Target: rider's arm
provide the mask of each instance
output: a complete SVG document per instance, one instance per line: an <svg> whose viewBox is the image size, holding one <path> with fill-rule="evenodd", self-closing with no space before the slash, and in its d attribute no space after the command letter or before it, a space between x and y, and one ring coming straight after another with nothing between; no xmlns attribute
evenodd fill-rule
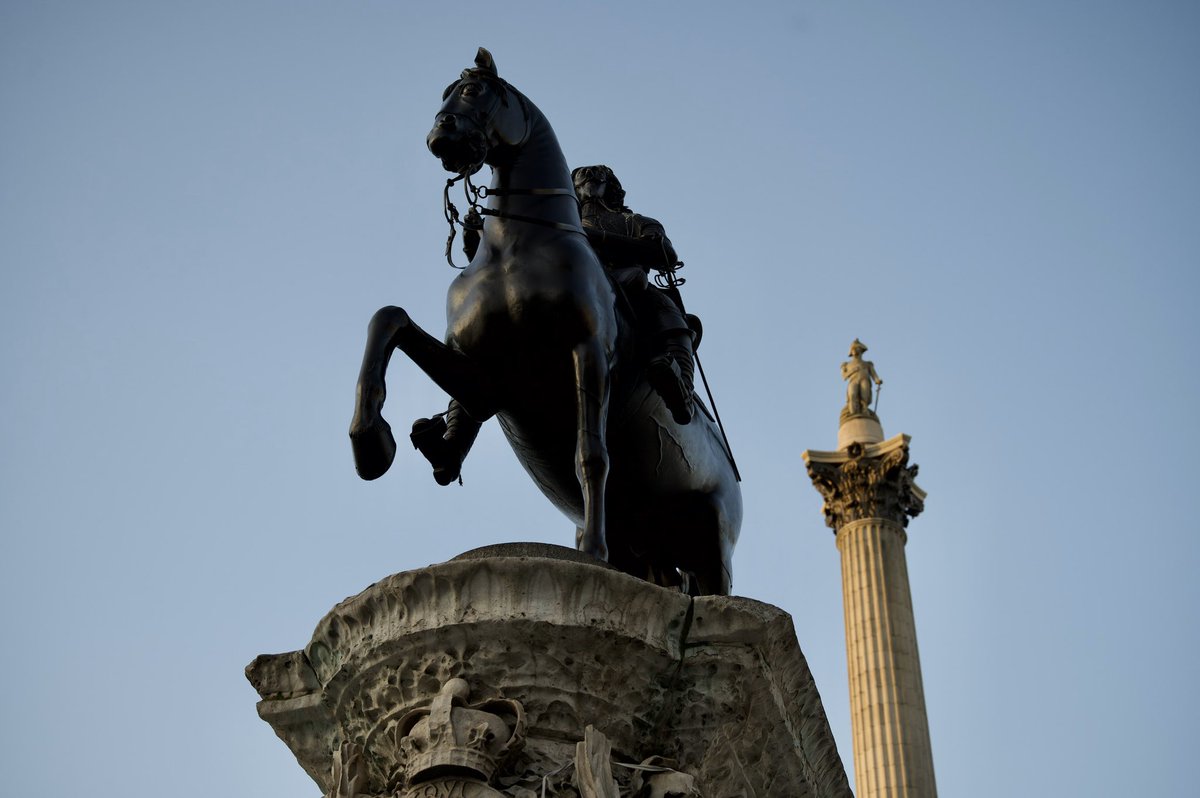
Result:
<svg viewBox="0 0 1200 798"><path fill-rule="evenodd" d="M589 228L586 231L589 241L606 262L637 264L646 269L653 268L658 270L669 269L677 263L677 255L663 228L656 221L639 216L638 233L636 237Z"/></svg>

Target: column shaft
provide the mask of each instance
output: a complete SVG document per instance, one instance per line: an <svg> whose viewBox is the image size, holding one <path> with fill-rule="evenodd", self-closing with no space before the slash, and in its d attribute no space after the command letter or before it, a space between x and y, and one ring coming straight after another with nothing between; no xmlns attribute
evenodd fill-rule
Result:
<svg viewBox="0 0 1200 798"><path fill-rule="evenodd" d="M848 670L853 732L853 750L858 798L937 798L905 552L906 533L901 525L889 520L866 518L847 523L837 531L837 545L841 553Z"/></svg>

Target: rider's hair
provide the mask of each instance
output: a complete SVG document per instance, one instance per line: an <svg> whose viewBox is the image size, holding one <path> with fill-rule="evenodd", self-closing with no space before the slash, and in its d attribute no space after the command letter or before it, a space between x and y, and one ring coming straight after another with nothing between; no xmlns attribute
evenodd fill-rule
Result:
<svg viewBox="0 0 1200 798"><path fill-rule="evenodd" d="M599 172L606 181L606 193L603 199L605 205L611 209L626 212L631 211L624 203L626 193L612 169L605 165L588 166L578 167L572 171L572 182L576 183L581 172Z"/></svg>

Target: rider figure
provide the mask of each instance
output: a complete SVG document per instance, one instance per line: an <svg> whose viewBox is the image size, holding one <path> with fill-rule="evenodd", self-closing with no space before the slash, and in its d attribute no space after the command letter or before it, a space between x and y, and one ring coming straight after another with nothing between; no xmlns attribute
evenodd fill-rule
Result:
<svg viewBox="0 0 1200 798"><path fill-rule="evenodd" d="M632 212L624 203L625 192L610 167L599 165L576 168L572 174L575 190L580 201L583 226L590 244L633 310L639 331L647 336L652 356L647 366L647 379L680 425L690 423L694 412L693 391L694 367L693 334L677 301L667 292L649 284L648 270L670 271L677 265L677 256L659 221ZM411 437L414 445L433 465L435 480L442 486L459 479L462 462L482 426L468 415L458 402L452 399L444 416L414 421ZM465 237L464 248L469 258L474 256L479 237Z"/></svg>
<svg viewBox="0 0 1200 798"><path fill-rule="evenodd" d="M690 423L694 410L692 395L694 374L693 335L677 302L668 292L652 286L647 278L650 269L670 272L679 261L662 225L654 219L634 213L624 204L625 192L612 170L604 164L577 168L572 173L575 190L581 204L582 220L589 242L632 308L639 331L648 336L649 349L653 354L647 366L647 378L680 425Z"/></svg>

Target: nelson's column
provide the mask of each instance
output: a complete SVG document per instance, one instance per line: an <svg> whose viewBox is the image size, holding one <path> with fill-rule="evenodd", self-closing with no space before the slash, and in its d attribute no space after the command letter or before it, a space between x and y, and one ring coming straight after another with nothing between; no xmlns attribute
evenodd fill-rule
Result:
<svg viewBox="0 0 1200 798"><path fill-rule="evenodd" d="M846 406L841 412L837 452L806 450L803 455L811 479L824 499L825 523L834 530L841 559L855 777L858 798L935 798L936 787L905 553L907 521L921 512L926 494L915 483L918 467L908 465L910 436L901 434L885 441L879 419L871 407L872 385L883 384L872 363L861 358L867 347L856 339L850 347L850 360L842 365L842 378L848 381Z"/></svg>

